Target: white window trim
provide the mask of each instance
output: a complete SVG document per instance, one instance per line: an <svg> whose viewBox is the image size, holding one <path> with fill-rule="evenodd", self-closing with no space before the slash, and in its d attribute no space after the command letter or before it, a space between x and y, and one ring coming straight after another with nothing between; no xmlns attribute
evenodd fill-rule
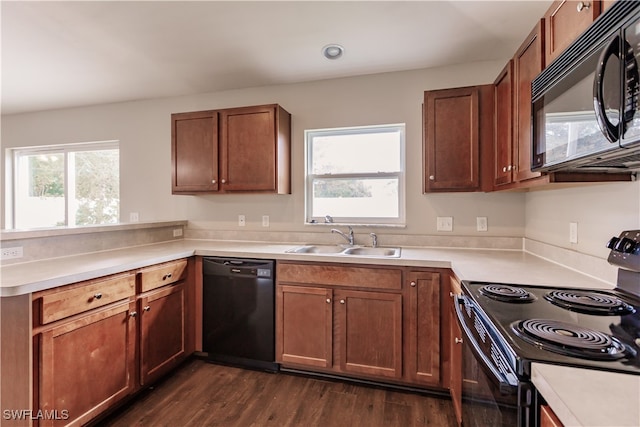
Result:
<svg viewBox="0 0 640 427"><path fill-rule="evenodd" d="M398 218L372 217L361 218L332 216L330 224L337 224L365 226L400 227L406 227L406 160L405 151L406 127L404 123L396 124L363 126L304 130L305 180L305 224L327 224L324 217L312 217L312 199L314 179L369 178L380 179L398 177ZM310 146L313 137L325 135L340 135L357 134L376 129L392 132L400 131L400 170L396 172L388 172L345 174L311 174L312 166L312 159L310 153Z"/></svg>
<svg viewBox="0 0 640 427"><path fill-rule="evenodd" d="M5 211L5 228L10 229L15 229L16 219L16 201L15 186L19 175L18 159L21 155L30 154L42 154L63 153L65 166L64 186L65 190L65 201L71 196L69 193L69 175L68 154L72 152L91 151L115 149L120 149L119 140L74 143L51 145L8 148L5 153L6 162ZM68 210L69 204L65 202L65 224L69 225L69 214Z"/></svg>

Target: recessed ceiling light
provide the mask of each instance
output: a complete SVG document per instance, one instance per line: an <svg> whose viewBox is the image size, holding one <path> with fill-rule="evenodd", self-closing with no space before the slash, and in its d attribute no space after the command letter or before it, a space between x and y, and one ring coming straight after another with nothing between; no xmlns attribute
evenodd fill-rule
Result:
<svg viewBox="0 0 640 427"><path fill-rule="evenodd" d="M335 44L330 44L323 47L322 51L324 56L328 59L333 60L340 58L343 54L344 53L344 49L341 45Z"/></svg>

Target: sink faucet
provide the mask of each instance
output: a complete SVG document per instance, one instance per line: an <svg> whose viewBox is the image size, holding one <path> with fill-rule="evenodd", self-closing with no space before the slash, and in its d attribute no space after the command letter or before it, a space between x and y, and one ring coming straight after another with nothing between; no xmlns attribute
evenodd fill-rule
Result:
<svg viewBox="0 0 640 427"><path fill-rule="evenodd" d="M331 233L336 233L340 235L346 239L348 241L349 245L353 246L354 244L354 234L353 230L351 226L348 226L348 231L349 229L348 235L341 231L337 229L331 229Z"/></svg>
<svg viewBox="0 0 640 427"><path fill-rule="evenodd" d="M375 248L376 248L378 244L377 240L377 236L376 233L372 233L374 232L370 233L370 236L372 240L372 247Z"/></svg>

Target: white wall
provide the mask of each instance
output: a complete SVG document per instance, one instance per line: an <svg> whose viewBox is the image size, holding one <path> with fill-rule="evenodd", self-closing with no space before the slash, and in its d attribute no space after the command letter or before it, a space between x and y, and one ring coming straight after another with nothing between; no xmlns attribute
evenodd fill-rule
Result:
<svg viewBox="0 0 640 427"><path fill-rule="evenodd" d="M185 219L197 221L213 229L237 230L237 214L247 215L247 230L263 230L259 223L262 215L270 215L271 223L269 230L310 231L314 226L304 226L303 182L304 178L303 133L305 129L406 122L407 182L407 227L403 230L376 230L380 233L443 235L435 230L436 216L454 216L454 235L485 236L525 236L562 246L568 239L568 221L577 221L580 225L580 243L575 249L588 253L599 252L603 235L616 234L620 228L639 227L636 219L639 209L637 183L614 184L590 187L586 190L559 190L529 193L476 193L422 194L422 135L421 106L425 90L491 83L504 64L500 61L470 64L437 69L429 69L287 85L255 88L189 96L6 116L2 117L2 148L116 139L121 142L121 219L127 221L131 212L139 212L140 221ZM170 169L170 113L261 104L279 103L292 114L292 195L233 195L171 196ZM628 207L624 206L612 214L599 205L596 213L588 209L595 197L604 196L609 203L614 203L613 187L619 195L636 200ZM475 216L488 216L489 231L483 234L475 231Z"/></svg>
<svg viewBox="0 0 640 427"><path fill-rule="evenodd" d="M407 228L401 233L418 234L435 234L435 216L454 216L454 235L475 233L475 216L488 216L489 232L480 235L521 236L524 232L523 194L454 194L422 195L422 134L421 107L424 90L479 84L492 82L503 64L494 62L462 66L375 75L281 86L264 87L174 98L96 106L2 117L2 143L4 148L13 147L115 139L121 142L121 218L126 222L130 212L139 212L141 221L168 219L186 219L209 222L210 227L221 229L236 229L237 214L247 215L247 229L260 228L261 215L271 215L271 230L303 230L304 211L303 196L304 164L303 133L305 129L406 122L407 164ZM170 190L170 113L260 104L279 103L292 114L292 195L236 195L172 196Z"/></svg>
<svg viewBox="0 0 640 427"><path fill-rule="evenodd" d="M573 188L529 192L526 197L526 227L525 236L532 239L606 259L609 250L604 246L608 240L622 231L640 229L640 181L632 182L595 184ZM578 226L578 244L569 243L569 222L576 222Z"/></svg>

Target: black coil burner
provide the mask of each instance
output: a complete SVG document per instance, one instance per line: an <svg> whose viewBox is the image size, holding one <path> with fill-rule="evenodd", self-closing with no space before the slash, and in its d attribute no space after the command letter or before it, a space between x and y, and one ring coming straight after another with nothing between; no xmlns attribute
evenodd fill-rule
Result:
<svg viewBox="0 0 640 427"><path fill-rule="evenodd" d="M546 294L544 298L553 304L569 310L587 314L610 315L622 315L631 314L636 311L634 307L628 304L616 296L594 291L566 290L555 290Z"/></svg>
<svg viewBox="0 0 640 427"><path fill-rule="evenodd" d="M528 303L536 300L536 297L532 294L524 289L516 286L497 284L488 284L479 288L479 292L483 295L495 300L504 302L521 303Z"/></svg>
<svg viewBox="0 0 640 427"><path fill-rule="evenodd" d="M561 354L587 359L609 361L618 360L629 356L633 351L613 336L601 332L576 325L548 319L530 319L522 321L518 321L511 324L512 328L520 338L540 348Z"/></svg>

